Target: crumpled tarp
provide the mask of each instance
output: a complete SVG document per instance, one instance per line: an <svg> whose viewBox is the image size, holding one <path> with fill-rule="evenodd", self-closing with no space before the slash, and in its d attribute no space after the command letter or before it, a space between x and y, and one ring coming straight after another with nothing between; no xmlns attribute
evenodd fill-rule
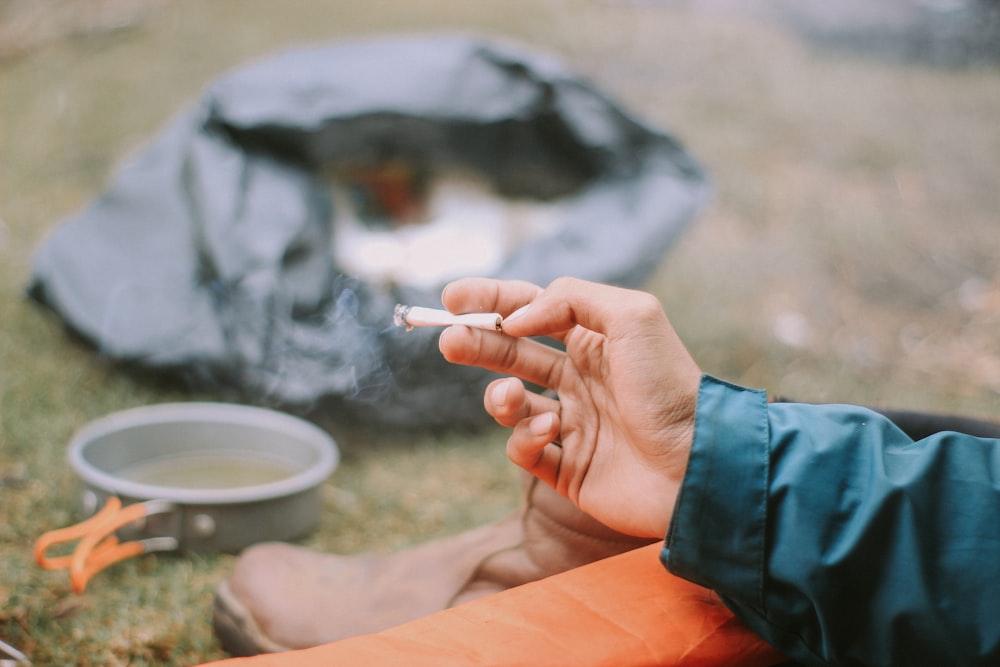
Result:
<svg viewBox="0 0 1000 667"><path fill-rule="evenodd" d="M370 39L292 50L240 68L212 83L198 102L181 113L142 152L121 167L105 194L58 226L36 254L28 294L48 306L105 357L180 376L223 397L304 412L323 411L404 426L425 426L482 420L481 387L493 376L481 370L448 365L436 350L437 330L404 331L391 325L394 304L439 305L440 287L374 283L340 270L331 251L333 200L326 178L337 163L376 164L389 160L415 161L427 169L454 164L486 175L500 195L564 201L564 219L555 232L514 248L493 275L545 284L563 274L633 287L641 284L698 209L706 194L705 175L689 154L670 136L642 122L551 57L515 46L458 34Z"/></svg>

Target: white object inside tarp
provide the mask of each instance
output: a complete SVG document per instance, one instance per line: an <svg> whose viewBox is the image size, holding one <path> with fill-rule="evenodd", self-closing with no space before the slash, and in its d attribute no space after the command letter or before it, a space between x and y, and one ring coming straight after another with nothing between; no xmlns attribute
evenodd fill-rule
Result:
<svg viewBox="0 0 1000 667"><path fill-rule="evenodd" d="M364 220L342 187L334 185L333 253L335 262L345 272L367 281L385 284L401 284L424 289L435 288L450 280L465 276L482 276L494 273L514 249L525 242L555 234L562 224L564 204L559 201L509 199L498 196L484 179L464 172L440 175L431 186L424 220L391 226L373 226Z"/></svg>

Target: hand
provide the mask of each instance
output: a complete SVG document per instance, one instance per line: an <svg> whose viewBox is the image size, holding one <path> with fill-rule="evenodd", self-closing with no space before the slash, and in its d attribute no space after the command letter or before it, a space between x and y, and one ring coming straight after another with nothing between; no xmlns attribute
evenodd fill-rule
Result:
<svg viewBox="0 0 1000 667"><path fill-rule="evenodd" d="M507 378L491 382L484 395L485 408L500 424L513 429L506 448L512 461L554 487L588 514L619 531L646 537L665 536L690 452L701 371L675 333L658 301L650 294L561 277L544 289L529 283L472 278L449 283L441 299L451 312L498 312L505 316L503 335L457 326L444 330L438 343L445 358L453 363L482 366L557 392L558 399L530 392L520 380ZM529 338L547 335L563 344L565 352Z"/></svg>

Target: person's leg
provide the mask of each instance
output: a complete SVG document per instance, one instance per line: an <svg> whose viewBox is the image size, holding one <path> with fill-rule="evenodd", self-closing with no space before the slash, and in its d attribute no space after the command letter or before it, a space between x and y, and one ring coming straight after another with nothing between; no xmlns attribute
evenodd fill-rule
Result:
<svg viewBox="0 0 1000 667"><path fill-rule="evenodd" d="M382 630L493 593L536 580L651 543L613 531L588 516L548 486L525 474L523 507L514 515L495 523L389 555L364 554L353 556L323 554L290 544L270 543L251 547L238 560L230 576L219 585L215 599L214 622L217 636L225 649L234 656L304 648Z"/></svg>
<svg viewBox="0 0 1000 667"><path fill-rule="evenodd" d="M668 573L659 562L660 545L654 544L469 602L378 633L359 636L308 649L218 661L202 667L303 667L337 665L444 667L486 664L497 666L552 665L638 667L760 667L785 663L785 659L740 623L712 592Z"/></svg>

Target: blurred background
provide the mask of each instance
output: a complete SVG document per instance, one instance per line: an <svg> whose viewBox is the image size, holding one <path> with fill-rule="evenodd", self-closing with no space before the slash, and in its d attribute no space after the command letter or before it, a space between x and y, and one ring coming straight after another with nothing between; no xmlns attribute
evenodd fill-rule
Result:
<svg viewBox="0 0 1000 667"><path fill-rule="evenodd" d="M644 287L657 295L702 367L714 375L797 400L864 404L1000 416L1000 121L1000 15L997 2L965 0L771 3L718 0L597 0L377 2L214 0L0 0L0 638L20 648L38 665L183 665L221 657L210 628L211 590L232 564L232 556L146 556L105 571L82 596L73 595L64 576L36 569L29 552L38 533L77 520L74 481L63 454L73 432L88 421L121 408L166 401L214 398L159 379L125 371L68 335L52 315L24 298L33 254L59 222L98 196L123 160L136 153L213 80L239 66L295 46L376 35L455 30L516 41L554 54L642 119L674 135L702 163L712 181L713 197ZM498 518L518 505L516 476L503 455L504 434L484 417L481 429L393 433L362 425L329 426L343 453L342 464L323 488L324 520L307 545L327 551L391 550Z"/></svg>

